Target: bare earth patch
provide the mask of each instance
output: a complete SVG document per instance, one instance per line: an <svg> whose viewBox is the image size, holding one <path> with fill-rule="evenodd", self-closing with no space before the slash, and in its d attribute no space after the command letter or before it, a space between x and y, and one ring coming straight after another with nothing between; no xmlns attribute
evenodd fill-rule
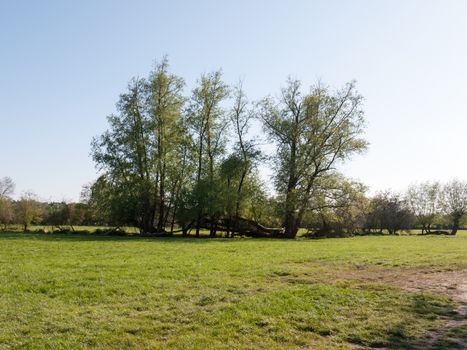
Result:
<svg viewBox="0 0 467 350"><path fill-rule="evenodd" d="M447 319L442 329L428 333L427 343L419 347L419 349L467 349L467 269L446 271L438 271L427 268L393 268L389 269L373 268L359 268L351 270L337 270L328 277L334 277L335 280L353 280L361 282L374 283L379 283L394 286L410 292L428 292L438 294L446 295L453 299L457 304L456 315L452 318Z"/></svg>
<svg viewBox="0 0 467 350"><path fill-rule="evenodd" d="M401 268L381 269L366 268L362 269L339 271L335 274L336 279L365 281L366 282L379 283L392 285L411 292L420 292L422 291L443 294L451 297L455 300L461 303L467 303L467 269L462 270L444 271L436 271L432 269L414 268Z"/></svg>
<svg viewBox="0 0 467 350"><path fill-rule="evenodd" d="M433 268L397 267L387 268L369 265L354 265L353 267L343 266L323 267L313 267L318 269L319 273L309 271L307 266L297 274L283 274L282 279L292 283L317 283L321 282L328 283L332 281L336 283L348 281L353 281L364 284L376 284L389 285L410 292L427 292L447 296L453 300L456 304L455 314L444 319L444 327L434 331L427 331L427 340L419 346L409 347L414 350L439 349L467 349L467 269L457 270L438 270ZM358 345L354 348L365 349L365 347Z"/></svg>

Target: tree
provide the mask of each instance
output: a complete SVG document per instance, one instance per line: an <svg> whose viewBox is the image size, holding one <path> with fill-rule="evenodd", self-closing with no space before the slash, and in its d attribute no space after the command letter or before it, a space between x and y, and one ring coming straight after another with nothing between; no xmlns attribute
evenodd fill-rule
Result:
<svg viewBox="0 0 467 350"><path fill-rule="evenodd" d="M35 194L31 192L26 192L21 195L20 200L16 204L16 214L15 212L16 219L23 227L24 231L27 231L28 227L33 223L39 223L41 219L41 208L39 203Z"/></svg>
<svg viewBox="0 0 467 350"><path fill-rule="evenodd" d="M451 234L454 235L456 234L459 228L461 220L467 212L467 183L459 180L455 179L449 182L443 186L442 197L442 204L445 212L451 219L452 225Z"/></svg>
<svg viewBox="0 0 467 350"><path fill-rule="evenodd" d="M199 236L202 221L203 217L207 217L211 222L214 222L219 213L216 204L216 199L218 199L218 193L215 181L215 172L216 166L224 149L225 135L225 131L228 124L225 111L220 104L229 96L228 86L222 81L222 75L219 70L210 74L204 75L200 79L199 84L193 91L190 105L188 111L188 117L187 122L193 137L194 145L196 152L197 166L194 193L196 200L197 211L196 220L196 235ZM216 231L216 227L212 227L210 235L214 236Z"/></svg>
<svg viewBox="0 0 467 350"><path fill-rule="evenodd" d="M141 195L139 192L139 188L129 181L121 181L112 183L112 178L102 174L92 185L90 189L90 198L88 204L92 209L92 212L95 213L96 218L99 223L111 226L120 227L125 225L139 227L141 233L148 232L144 230L144 221L143 223L144 210L141 205Z"/></svg>
<svg viewBox="0 0 467 350"><path fill-rule="evenodd" d="M4 226L3 227L5 230L9 224L13 223L14 216L14 212L12 203L10 199L5 197L0 197L0 224Z"/></svg>
<svg viewBox="0 0 467 350"><path fill-rule="evenodd" d="M165 58L154 70L148 79L133 79L128 86L128 92L121 95L117 106L118 114L108 116L109 130L99 137L94 139L92 145L92 155L99 168L105 172L94 192L99 194L96 198L104 200L116 213L109 215L116 220L117 213L122 214L121 206L117 204L118 200L130 206L131 219L128 223L134 223L139 227L141 232L162 232L168 219L168 200L172 195L168 189L168 174L179 164L177 160L180 153L178 151L179 139L183 137L184 130L181 124L181 115L184 99L181 94L184 84L182 79L168 72L168 62ZM128 219L128 215L123 216Z"/></svg>
<svg viewBox="0 0 467 350"><path fill-rule="evenodd" d="M74 230L74 225L82 225L85 219L87 207L87 205L80 203L68 203L64 201L60 202L53 202L46 205L43 207L46 209L42 219L43 224L54 226L60 230L64 230L62 226L69 226L73 232Z"/></svg>
<svg viewBox="0 0 467 350"><path fill-rule="evenodd" d="M227 189L225 196L227 206L228 224L228 230L227 235L232 229L232 237L238 228L238 222L241 212L242 206L245 202L246 188L253 179L250 179L260 157L260 151L256 149L254 140L247 136L251 122L255 115L254 110L248 107L248 101L242 87L241 81L234 89L234 104L230 114L230 120L232 128L236 137L233 153L225 159L221 166L221 171L222 177L226 180Z"/></svg>
<svg viewBox="0 0 467 350"><path fill-rule="evenodd" d="M441 186L439 182L423 182L425 183L415 184L410 186L407 191L405 198L408 208L413 214L416 220L416 223L422 227L422 233L429 233L436 217L441 212Z"/></svg>
<svg viewBox="0 0 467 350"><path fill-rule="evenodd" d="M156 205L158 210L157 227L157 232L163 232L167 223L169 211L167 197L173 202L176 193L176 186L170 192L168 189L168 181L174 183L179 181L179 177L172 178L168 175L174 175L174 170L181 164L177 160L185 156L184 150L181 155L179 146L186 144L181 142L184 137L184 129L181 124L181 115L184 99L182 92L184 85L183 79L168 72L168 61L165 57L161 64L157 65L155 70L151 74L149 80L149 86L150 90L149 99L149 106L151 118L153 123L155 138L155 171L156 187L158 190L158 199Z"/></svg>
<svg viewBox="0 0 467 350"><path fill-rule="evenodd" d="M15 185L12 179L8 177L3 177L5 178L0 179L0 224L2 224L5 230L8 224L12 223L14 216L13 206L11 200L9 196L13 194Z"/></svg>
<svg viewBox="0 0 467 350"><path fill-rule="evenodd" d="M9 177L2 177L4 178L0 179L0 198L4 198L8 197L12 194L13 194L15 188L15 184L11 178Z"/></svg>
<svg viewBox="0 0 467 350"><path fill-rule="evenodd" d="M361 183L347 179L340 175L335 173L319 179L315 189L310 200L309 219L310 221L309 226L313 228L317 226L318 230L313 234L317 236L342 235L352 234L364 226L369 203L365 195L366 187Z"/></svg>
<svg viewBox="0 0 467 350"><path fill-rule="evenodd" d="M118 115L112 115L108 117L110 129L98 138L93 139L92 155L100 170L104 170L105 174L99 182L99 186L105 182L113 196L121 194L132 204L134 218L130 221L136 223L142 232L153 232L155 187L151 172L155 152L149 147L152 143L151 122L147 115L144 104L146 98L147 84L143 79L133 79L128 86L128 92L121 95L117 105ZM103 195L97 197L103 199Z"/></svg>
<svg viewBox="0 0 467 350"><path fill-rule="evenodd" d="M284 215L283 224L285 228L285 236L291 238L295 237L301 224L303 217L310 203L310 195L313 191L319 178L324 176L334 168L337 162L345 159L357 152L363 151L368 144L361 137L364 125L363 112L361 108L362 98L355 90L355 83L349 83L345 88L334 93L319 85L312 87L311 92L307 94L301 93L301 82L289 79L278 101L267 97L262 104L262 118L266 130L269 135L277 143L277 151L275 156L276 172L276 189L284 198Z"/></svg>
<svg viewBox="0 0 467 350"><path fill-rule="evenodd" d="M376 229L382 233L385 229L391 234L395 234L402 229L408 228L412 222L412 217L411 212L407 209L407 205L400 195L386 191L378 194L370 200L370 210L367 216L366 229Z"/></svg>

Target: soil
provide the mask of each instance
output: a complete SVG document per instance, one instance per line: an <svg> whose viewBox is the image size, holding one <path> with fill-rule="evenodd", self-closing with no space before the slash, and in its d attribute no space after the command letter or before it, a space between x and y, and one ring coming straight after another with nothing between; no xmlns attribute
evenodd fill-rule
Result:
<svg viewBox="0 0 467 350"><path fill-rule="evenodd" d="M393 286L409 292L426 292L448 296L455 302L456 306L454 315L443 318L444 323L443 327L434 331L429 331L423 344L408 347L413 350L446 349L467 349L467 269L455 270L438 270L431 268L402 268L396 267L386 268L355 265L353 269L345 268L327 269L318 277L306 274L299 276L287 276L283 278L296 282L310 279L316 282L320 280L328 282L332 280L336 282L343 281L357 281L363 283L375 283ZM364 349L365 347L358 346L355 348ZM385 348L377 348L382 350Z"/></svg>
<svg viewBox="0 0 467 350"><path fill-rule="evenodd" d="M467 269L446 271L438 271L431 269L400 268L396 269L368 269L346 270L344 277L337 273L335 277L339 280L355 280L365 282L386 284L394 286L410 292L428 292L438 294L446 295L453 299L456 303L455 316L446 319L443 328L428 332L426 342L422 345L418 346L414 345L412 349L467 349Z"/></svg>

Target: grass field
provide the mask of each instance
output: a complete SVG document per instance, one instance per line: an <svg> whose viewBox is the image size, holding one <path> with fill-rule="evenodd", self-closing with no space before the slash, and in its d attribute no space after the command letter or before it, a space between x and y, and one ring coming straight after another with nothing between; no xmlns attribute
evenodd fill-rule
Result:
<svg viewBox="0 0 467 350"><path fill-rule="evenodd" d="M467 236L464 232L455 237L380 236L314 240L191 239L171 238L114 237L90 235L0 233L0 349L262 349L354 349L377 348L402 349L446 349L465 348L467 341L467 278Z"/></svg>

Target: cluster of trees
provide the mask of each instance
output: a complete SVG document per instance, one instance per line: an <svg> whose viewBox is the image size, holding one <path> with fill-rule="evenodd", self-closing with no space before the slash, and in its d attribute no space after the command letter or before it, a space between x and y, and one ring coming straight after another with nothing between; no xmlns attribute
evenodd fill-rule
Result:
<svg viewBox="0 0 467 350"><path fill-rule="evenodd" d="M336 164L365 149L368 143L361 137L364 126L361 96L357 93L353 81L337 92L318 84L305 92L298 80L289 79L278 97L267 97L255 104L249 101L240 83L232 87L224 82L220 71L202 75L189 96L184 94L184 80L170 72L166 58L144 79L132 79L117 103L117 113L108 117L109 130L92 141L92 157L103 174L88 189L88 202L106 216L107 220L115 225L134 225L145 233L162 233L179 230L185 234L199 235L201 229L208 229L212 237L220 230L228 235L241 234L295 237L307 216L320 210L342 207L342 198L352 196L362 186L346 179L335 171ZM276 195L270 197L258 175L258 164L269 160L273 164ZM261 125L276 151L267 159L260 149L257 134L251 128L253 124Z"/></svg>
<svg viewBox="0 0 467 350"><path fill-rule="evenodd" d="M462 224L467 212L467 182L452 180L444 184L437 182L425 182L411 185L405 193L396 193L389 191L381 192L372 197L367 197L361 193L353 198L347 198L347 202L338 210L330 210L320 211L308 224L311 229L321 231L327 234L332 231L342 233L387 232L395 235L399 230L421 229L422 234L450 234L455 235ZM449 228L451 231L442 231Z"/></svg>
<svg viewBox="0 0 467 350"><path fill-rule="evenodd" d="M33 192L24 192L17 201L11 198L15 188L15 184L10 177L5 177L0 180L0 225L4 231L11 225L21 225L26 232L31 224L40 224L62 229L74 229L73 226L84 225L104 225L107 223L101 220L104 219L86 203L48 202L41 202Z"/></svg>
<svg viewBox="0 0 467 350"><path fill-rule="evenodd" d="M456 179L444 184L437 182L427 182L410 186L405 196L405 203L408 211L411 213L414 224L418 226L422 229L422 233L431 233L433 228L437 228L451 227L451 234L456 234L467 212L467 182L461 181Z"/></svg>
<svg viewBox="0 0 467 350"><path fill-rule="evenodd" d="M298 80L289 79L276 97L269 96L255 103L248 100L241 83L230 87L224 82L220 71L202 75L191 93L186 94L184 80L169 71L168 60L157 63L148 77L132 79L117 103L117 113L108 117L109 129L93 139L91 155L102 175L96 181L83 188L82 203L41 203L29 192L16 201L9 198L15 185L8 177L0 181L0 224L18 223L26 229L31 222L54 226L92 225L135 226L143 233L161 234L178 232L199 236L201 230L207 230L212 238L220 232L229 237L236 235L267 236L294 238L300 228L307 228L315 235L384 231L394 234L402 229L420 227L424 233L432 233L433 228L450 227L456 233L467 210L467 184L456 180L443 185L436 182L410 186L406 194L380 193L369 199L364 185L346 178L336 170L335 166L367 148L367 143L362 137L364 126L362 99L352 82L335 92L319 83L305 91ZM271 164L275 188L272 195L258 175L259 164ZM275 152L263 153L265 144Z"/></svg>
<svg viewBox="0 0 467 350"><path fill-rule="evenodd" d="M314 197L315 207L303 216L301 227L307 229L309 234L315 236L336 236L371 233L384 233L395 234L400 230L419 229L426 234L456 234L467 216L467 182L456 180L443 184L439 182L425 182L409 186L406 192L401 194L388 191L381 192L371 197L365 196L366 188L361 184L336 177L329 181L319 196ZM6 177L0 180L0 224L5 231L11 224L22 225L23 230L27 231L31 224L49 226L59 230L74 230L74 226L108 226L113 227L123 225L123 220L112 221L109 209L101 212L101 204L89 196L93 186L84 186L83 199L80 203L54 202L40 202L32 192L23 193L17 201L10 198L16 186L10 178ZM256 197L260 202L251 204L252 219L244 219L244 224L271 234L276 232L258 224L256 220L279 226L283 218L281 208L282 204L279 196L269 197L263 194L262 198ZM238 209L234 206L237 202L231 200L235 192L226 192L226 205L233 213ZM225 235L231 236L233 232L221 227ZM173 223L167 230L174 231ZM330 206L329 198L333 198ZM281 228L280 235L284 232Z"/></svg>

